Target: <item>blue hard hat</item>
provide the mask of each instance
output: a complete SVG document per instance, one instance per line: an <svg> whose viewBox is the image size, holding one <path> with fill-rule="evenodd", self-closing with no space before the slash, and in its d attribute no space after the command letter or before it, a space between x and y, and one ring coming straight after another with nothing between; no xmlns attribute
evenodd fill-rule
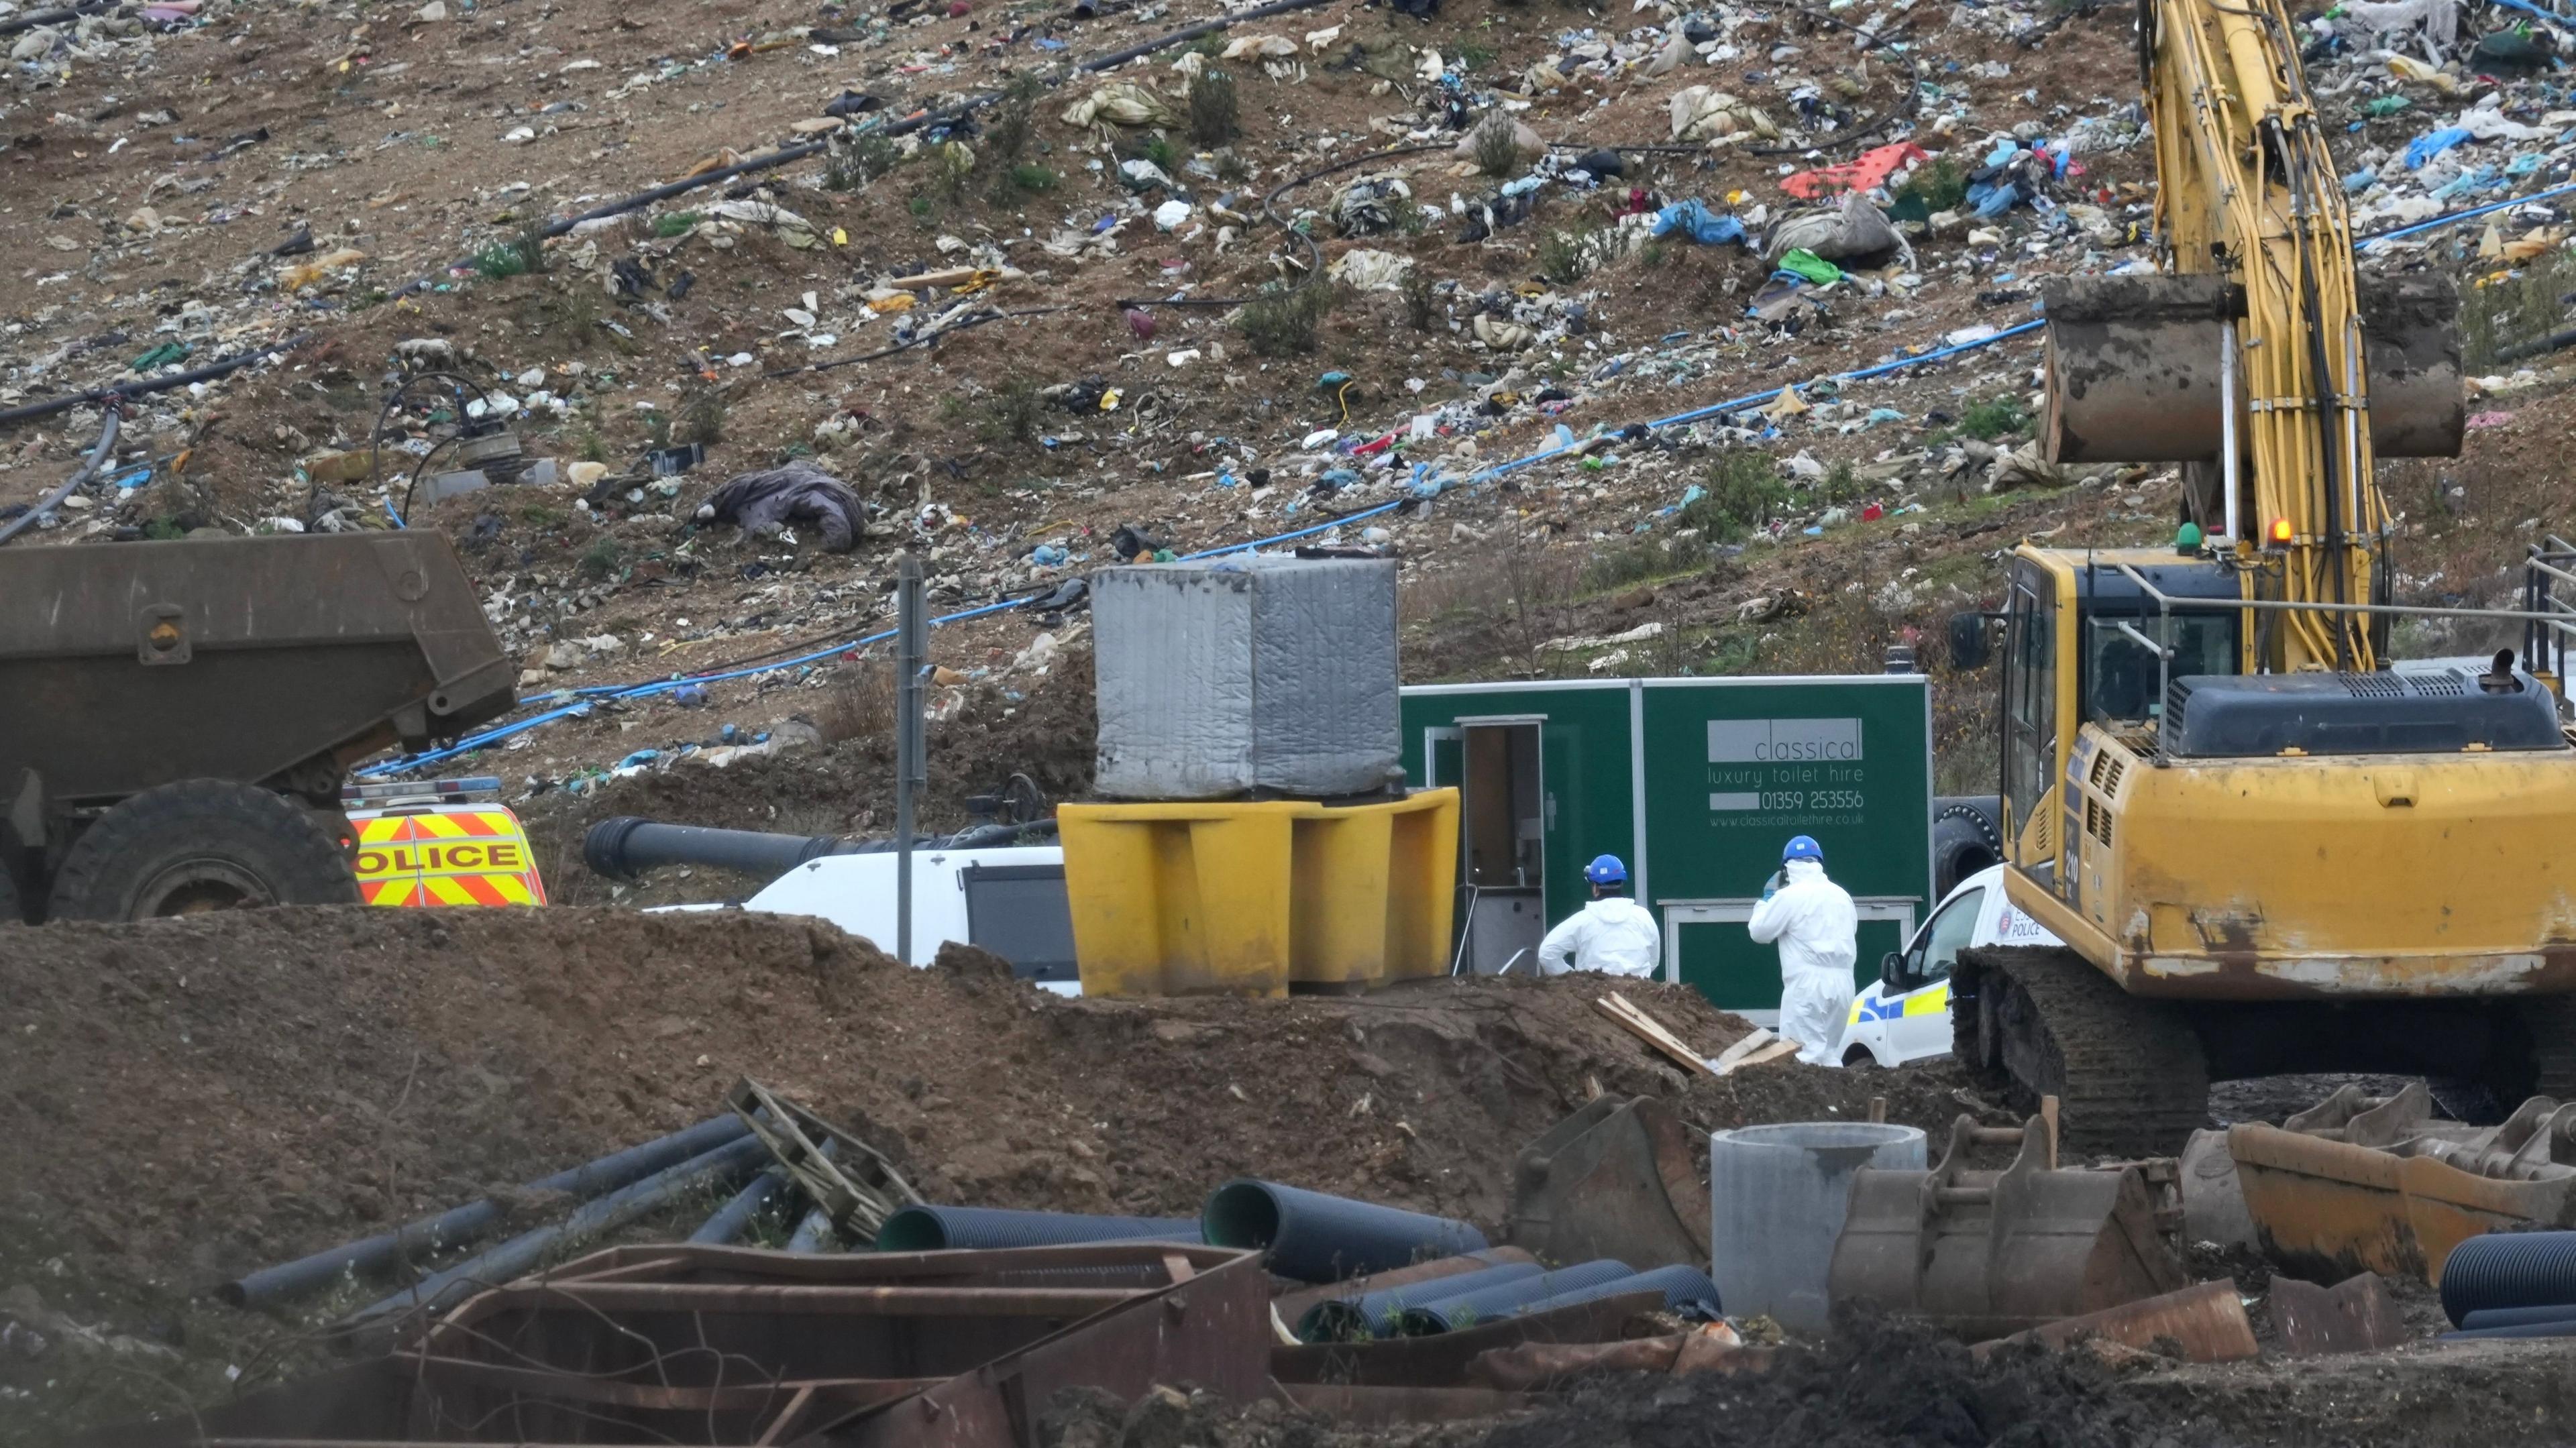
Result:
<svg viewBox="0 0 2576 1448"><path fill-rule="evenodd" d="M1799 860L1822 861L1823 853L1818 843L1811 836L1799 835L1792 838L1784 849L1782 858L1784 863Z"/></svg>
<svg viewBox="0 0 2576 1448"><path fill-rule="evenodd" d="M1614 855L1605 854L1597 857L1586 866L1584 872L1586 880L1594 885L1616 885L1626 883L1627 875L1623 863Z"/></svg>

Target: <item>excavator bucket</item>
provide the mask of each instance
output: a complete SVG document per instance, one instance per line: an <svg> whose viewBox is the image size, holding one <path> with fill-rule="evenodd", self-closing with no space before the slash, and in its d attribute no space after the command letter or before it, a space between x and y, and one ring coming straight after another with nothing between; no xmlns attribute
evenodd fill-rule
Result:
<svg viewBox="0 0 2576 1448"><path fill-rule="evenodd" d="M1710 1255L1711 1212L1708 1185L1692 1153L1690 1134L1661 1098L1602 1096L1548 1130L1516 1157L1508 1240L1550 1262L1576 1262L1615 1259L1642 1270L1671 1264L1706 1266Z"/></svg>
<svg viewBox="0 0 2576 1448"><path fill-rule="evenodd" d="M1963 1115L1954 1124L1947 1152L1929 1171L1863 1169L1855 1174L1849 1212L1828 1272L1830 1298L1923 1317L1969 1341L1979 1341L2173 1292L2189 1281L2168 1234L2179 1221L2179 1205L2160 1206L2139 1163L2104 1169L2056 1169L2046 1124L2035 1116L2021 1128L1981 1128ZM1974 1147L2018 1142L2019 1154L2001 1171L1979 1171L1966 1165Z"/></svg>
<svg viewBox="0 0 2576 1448"><path fill-rule="evenodd" d="M2048 384L2044 439L2048 461L2060 463L2216 462L2222 446L2223 323L2243 317L2244 289L2213 275L2132 275L2063 279L2044 289ZM2466 429L2455 289L2444 277L2363 278L2359 293L2372 451L2379 457L2456 457ZM2239 373L2234 402L2242 424L2247 394Z"/></svg>
<svg viewBox="0 0 2576 1448"><path fill-rule="evenodd" d="M2437 1286L2450 1252L2471 1236L2517 1226L2576 1227L2576 1105L2531 1097L2502 1125L2481 1129L2432 1119L2419 1085L2393 1098L2365 1098L2350 1087L2278 1127L2246 1123L2229 1128L2228 1143L2260 1245L2291 1275L2330 1284L2363 1270L2412 1277Z"/></svg>

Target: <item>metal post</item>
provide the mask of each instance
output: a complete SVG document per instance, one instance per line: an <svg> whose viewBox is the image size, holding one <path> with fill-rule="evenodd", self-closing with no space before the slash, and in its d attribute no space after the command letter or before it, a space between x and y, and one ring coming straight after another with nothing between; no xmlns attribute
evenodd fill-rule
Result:
<svg viewBox="0 0 2576 1448"><path fill-rule="evenodd" d="M2224 500L2224 539L2231 547L2240 537L2239 464L2236 415L2236 380L2237 352L2235 323L2231 320L2221 323L2220 385L2222 396L2221 427L2221 460Z"/></svg>
<svg viewBox="0 0 2576 1448"><path fill-rule="evenodd" d="M899 564L896 726L897 959L912 964L914 789L926 784L926 756L923 737L922 685L928 666L922 573L917 557L906 552Z"/></svg>

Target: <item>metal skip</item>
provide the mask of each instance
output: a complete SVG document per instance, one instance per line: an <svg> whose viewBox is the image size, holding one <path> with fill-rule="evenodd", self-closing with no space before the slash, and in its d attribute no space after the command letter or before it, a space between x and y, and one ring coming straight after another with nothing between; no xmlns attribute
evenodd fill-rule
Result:
<svg viewBox="0 0 2576 1448"><path fill-rule="evenodd" d="M1854 1301L1924 1317L1970 1341L1995 1337L2174 1291L2189 1281L2165 1231L2180 1207L2162 1211L2150 1193L2147 1174L2136 1164L2106 1169L2051 1169L2052 1147L2044 1118L2034 1117L2021 1128L1981 1128L1965 1115L1955 1121L1946 1153L1929 1171L1863 1169L1854 1174L1850 1211L1832 1258L1828 1287L1834 1302ZM1966 1164L1974 1146L2020 1143L2016 1157L2001 1171L1973 1170Z"/></svg>
<svg viewBox="0 0 2576 1448"><path fill-rule="evenodd" d="M1268 1390L1268 1288L1257 1254L1170 1243L1109 1243L1007 1250L807 1256L708 1245L613 1248L474 1296L404 1349L318 1380L265 1390L190 1416L106 1431L98 1448L291 1448L297 1444L676 1442L746 1446L825 1440L841 1448L925 1445L998 1448L1034 1441L1036 1414L1064 1388L1095 1387L1130 1400L1163 1383L1188 1382L1245 1403Z"/></svg>

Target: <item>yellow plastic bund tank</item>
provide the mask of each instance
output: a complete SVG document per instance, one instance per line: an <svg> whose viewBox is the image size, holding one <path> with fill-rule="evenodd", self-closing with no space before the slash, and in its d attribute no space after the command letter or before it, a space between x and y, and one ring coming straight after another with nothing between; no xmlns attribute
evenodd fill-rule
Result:
<svg viewBox="0 0 2576 1448"><path fill-rule="evenodd" d="M1292 982L1328 988L1365 988L1401 979L1444 974L1449 964L1459 821L1459 793L1443 787L1380 803L1334 806L1309 801L1183 802L1063 805L1057 813L1080 980L1085 995L1150 996L1202 993L1285 995Z"/></svg>

